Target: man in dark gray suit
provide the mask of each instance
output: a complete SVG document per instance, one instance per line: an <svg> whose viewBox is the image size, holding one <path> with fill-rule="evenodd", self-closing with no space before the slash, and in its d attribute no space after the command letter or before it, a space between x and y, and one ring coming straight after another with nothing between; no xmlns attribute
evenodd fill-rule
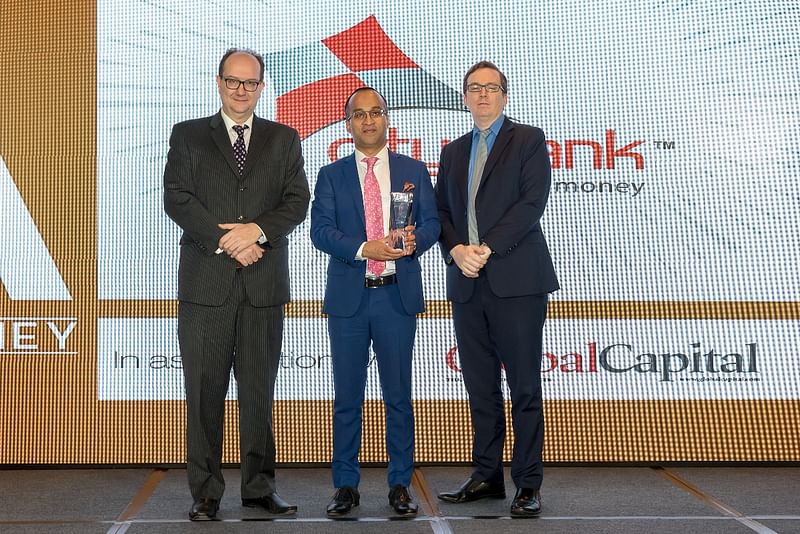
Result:
<svg viewBox="0 0 800 534"><path fill-rule="evenodd" d="M273 394L282 342L283 306L289 299L288 234L305 218L310 197L298 135L292 128L256 117L253 113L263 89L264 64L262 56L248 50L230 49L221 59L216 80L223 109L213 116L179 123L173 127L164 179L164 211L182 228L178 282L178 335L183 365L187 402L187 469L190 488L194 501L189 517L194 521L214 519L225 487L221 469L225 396L232 367L238 385L242 505L250 507L260 506L273 514L295 514L297 507L286 503L275 491L275 448L272 418Z"/></svg>

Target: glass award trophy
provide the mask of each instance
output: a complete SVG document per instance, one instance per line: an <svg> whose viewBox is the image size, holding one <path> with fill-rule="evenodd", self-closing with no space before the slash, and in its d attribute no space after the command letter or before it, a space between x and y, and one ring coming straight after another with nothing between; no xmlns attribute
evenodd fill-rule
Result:
<svg viewBox="0 0 800 534"><path fill-rule="evenodd" d="M413 192L391 192L391 207L390 238L393 248L403 250L405 247L404 233L405 234L404 228L411 223L411 215L413 196Z"/></svg>

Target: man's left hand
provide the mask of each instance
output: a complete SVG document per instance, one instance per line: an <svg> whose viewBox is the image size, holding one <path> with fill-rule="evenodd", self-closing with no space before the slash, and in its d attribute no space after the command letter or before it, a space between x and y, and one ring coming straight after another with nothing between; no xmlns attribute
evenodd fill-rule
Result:
<svg viewBox="0 0 800 534"><path fill-rule="evenodd" d="M415 229L415 225L409 225L404 228L404 256L413 255L416 250L416 238L414 233Z"/></svg>
<svg viewBox="0 0 800 534"><path fill-rule="evenodd" d="M254 223L247 223L243 224L235 223L227 223L217 225L221 228L228 231L220 240L218 246L229 256L234 257L258 241L262 234L259 226Z"/></svg>

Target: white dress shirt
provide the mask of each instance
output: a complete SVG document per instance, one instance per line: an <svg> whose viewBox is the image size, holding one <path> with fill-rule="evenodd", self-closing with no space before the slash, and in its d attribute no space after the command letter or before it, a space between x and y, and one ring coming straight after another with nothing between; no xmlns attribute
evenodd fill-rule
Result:
<svg viewBox="0 0 800 534"><path fill-rule="evenodd" d="M386 145L374 156L378 158L373 167L373 171L377 179L381 194L384 236L388 235L391 192L390 172L388 159L389 155L388 147ZM363 198L365 178L367 170L367 163L362 161L367 155L356 149L355 152L355 157L361 190ZM381 276L387 276L395 274L396 270L394 261L386 261L384 270ZM363 242L357 251L355 259L361 261L365 261L368 259L361 255L364 246L367 242Z"/></svg>
<svg viewBox="0 0 800 534"><path fill-rule="evenodd" d="M225 114L224 110L220 110L222 118L227 130L232 148L238 137L238 133L232 128L237 125L243 126L247 126L244 131L244 141L246 151L249 146L250 139L252 131L253 117L254 117L253 113L244 123L239 124ZM267 243L267 239L263 231L259 225L259 230L261 231L261 235L256 243L263 244ZM223 248L218 248L214 253L219 254L223 252Z"/></svg>

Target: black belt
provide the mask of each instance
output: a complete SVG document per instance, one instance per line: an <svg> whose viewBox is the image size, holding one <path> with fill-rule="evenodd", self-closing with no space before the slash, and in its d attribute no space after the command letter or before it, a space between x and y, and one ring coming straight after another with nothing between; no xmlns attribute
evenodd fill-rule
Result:
<svg viewBox="0 0 800 534"><path fill-rule="evenodd" d="M365 287L370 288L374 288L381 287L389 285L396 283L396 274L390 275L378 278L366 278L364 283Z"/></svg>

